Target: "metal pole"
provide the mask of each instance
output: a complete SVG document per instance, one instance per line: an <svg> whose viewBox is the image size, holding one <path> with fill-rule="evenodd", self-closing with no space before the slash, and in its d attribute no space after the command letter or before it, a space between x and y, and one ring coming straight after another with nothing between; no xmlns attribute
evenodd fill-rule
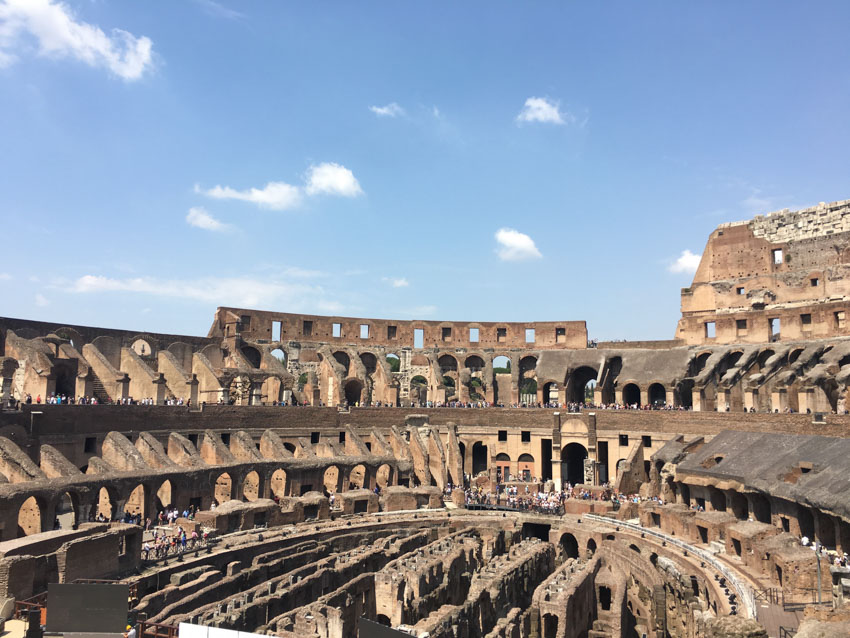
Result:
<svg viewBox="0 0 850 638"><path fill-rule="evenodd" d="M820 545L816 540L815 546L817 566L818 604L821 604L822 600L821 572L820 549Z"/></svg>

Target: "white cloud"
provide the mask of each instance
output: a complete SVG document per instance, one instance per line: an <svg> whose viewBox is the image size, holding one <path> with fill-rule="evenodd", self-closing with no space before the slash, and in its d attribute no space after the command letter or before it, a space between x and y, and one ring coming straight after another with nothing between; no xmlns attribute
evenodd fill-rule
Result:
<svg viewBox="0 0 850 638"><path fill-rule="evenodd" d="M695 273L699 265L701 259L701 255L695 254L686 248L677 259L668 266L669 272L676 273Z"/></svg>
<svg viewBox="0 0 850 638"><path fill-rule="evenodd" d="M531 259L537 259L542 257L533 240L527 235L516 230L508 228L503 228L496 231L495 238L500 247L496 251L500 259L504 261L521 261Z"/></svg>
<svg viewBox="0 0 850 638"><path fill-rule="evenodd" d="M371 111L380 117L389 117L393 118L404 115L406 111L398 104L393 102L383 106L369 106L369 110Z"/></svg>
<svg viewBox="0 0 850 638"><path fill-rule="evenodd" d="M11 280L12 278L10 274L2 272L0 272L0 281L2 281Z"/></svg>
<svg viewBox="0 0 850 638"><path fill-rule="evenodd" d="M236 19L244 17L243 14L235 10L229 8L214 0L192 0L198 5L210 16L228 19Z"/></svg>
<svg viewBox="0 0 850 638"><path fill-rule="evenodd" d="M36 306L41 307L45 307L49 305L49 300L40 293L35 295L35 299L34 299Z"/></svg>
<svg viewBox="0 0 850 638"><path fill-rule="evenodd" d="M189 209L185 219L187 223L191 226L211 231L222 232L230 229L229 225L220 222L211 215L202 207L193 207Z"/></svg>
<svg viewBox="0 0 850 638"><path fill-rule="evenodd" d="M16 61L20 53L27 50L28 39L36 40L39 55L52 58L74 58L94 67L104 67L125 80L138 80L152 65L152 41L144 36L139 37L120 29L113 29L111 35L107 35L97 26L76 20L71 8L64 3L51 0L0 0L0 67L9 65Z"/></svg>
<svg viewBox="0 0 850 638"><path fill-rule="evenodd" d="M440 119L441 119L442 115L441 112L437 106L433 106L432 109L432 113L435 118Z"/></svg>
<svg viewBox="0 0 850 638"><path fill-rule="evenodd" d="M524 106L516 118L517 123L534 122L549 123L561 125L575 122L576 118L568 112L562 112L559 110L560 102L551 100L547 98L533 97L529 97L525 102Z"/></svg>
<svg viewBox="0 0 850 638"><path fill-rule="evenodd" d="M337 195L347 197L355 197L363 193L359 183L350 170L341 165L334 163L325 162L311 167L308 172L305 190L308 195L325 194Z"/></svg>
<svg viewBox="0 0 850 638"><path fill-rule="evenodd" d="M196 301L209 304L243 307L285 307L303 311L321 310L338 312L344 308L334 300L329 299L321 286L277 280L255 279L248 277L210 277L195 279L161 279L148 277L130 278L112 278L99 275L85 275L68 284L61 284L56 286L73 293L129 293Z"/></svg>
<svg viewBox="0 0 850 638"><path fill-rule="evenodd" d="M254 203L261 207L276 210L285 210L293 208L301 202L301 193L298 187L282 182L269 182L262 189L252 188L245 190L237 190L230 187L217 185L210 190L202 190L197 184L194 191L216 199L232 199Z"/></svg>
<svg viewBox="0 0 850 638"><path fill-rule="evenodd" d="M383 277L382 280L383 281L390 284L394 288L400 288L409 286L409 281L403 277L399 278L391 277Z"/></svg>

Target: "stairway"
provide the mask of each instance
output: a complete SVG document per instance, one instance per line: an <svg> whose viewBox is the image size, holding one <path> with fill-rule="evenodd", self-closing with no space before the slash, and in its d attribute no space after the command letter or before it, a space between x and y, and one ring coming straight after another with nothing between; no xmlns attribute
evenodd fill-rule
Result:
<svg viewBox="0 0 850 638"><path fill-rule="evenodd" d="M95 376L92 385L92 393L94 397L98 399L98 403L110 403L110 398L103 385L99 377Z"/></svg>

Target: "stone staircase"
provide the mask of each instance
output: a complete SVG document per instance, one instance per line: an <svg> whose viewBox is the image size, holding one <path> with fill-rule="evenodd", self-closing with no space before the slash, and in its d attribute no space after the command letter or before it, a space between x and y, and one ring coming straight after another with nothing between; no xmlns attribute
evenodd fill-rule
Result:
<svg viewBox="0 0 850 638"><path fill-rule="evenodd" d="M110 398L107 393L100 379L95 375L92 386L92 390L93 396L98 399L98 403L106 403L110 402Z"/></svg>

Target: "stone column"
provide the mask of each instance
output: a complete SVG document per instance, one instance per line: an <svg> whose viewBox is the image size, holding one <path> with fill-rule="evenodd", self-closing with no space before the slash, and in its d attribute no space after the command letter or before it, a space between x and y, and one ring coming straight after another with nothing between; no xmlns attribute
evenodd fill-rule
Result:
<svg viewBox="0 0 850 638"><path fill-rule="evenodd" d="M771 394L771 403L770 408L771 412L779 411L780 413L785 411L788 406L788 396L786 388L782 388L773 391Z"/></svg>
<svg viewBox="0 0 850 638"><path fill-rule="evenodd" d="M743 404L746 411L748 412L757 405L758 399L758 390L745 390L743 397Z"/></svg>
<svg viewBox="0 0 850 638"><path fill-rule="evenodd" d="M692 411L698 412L703 410L705 403L705 393L704 388L696 388L696 387L692 389Z"/></svg>

